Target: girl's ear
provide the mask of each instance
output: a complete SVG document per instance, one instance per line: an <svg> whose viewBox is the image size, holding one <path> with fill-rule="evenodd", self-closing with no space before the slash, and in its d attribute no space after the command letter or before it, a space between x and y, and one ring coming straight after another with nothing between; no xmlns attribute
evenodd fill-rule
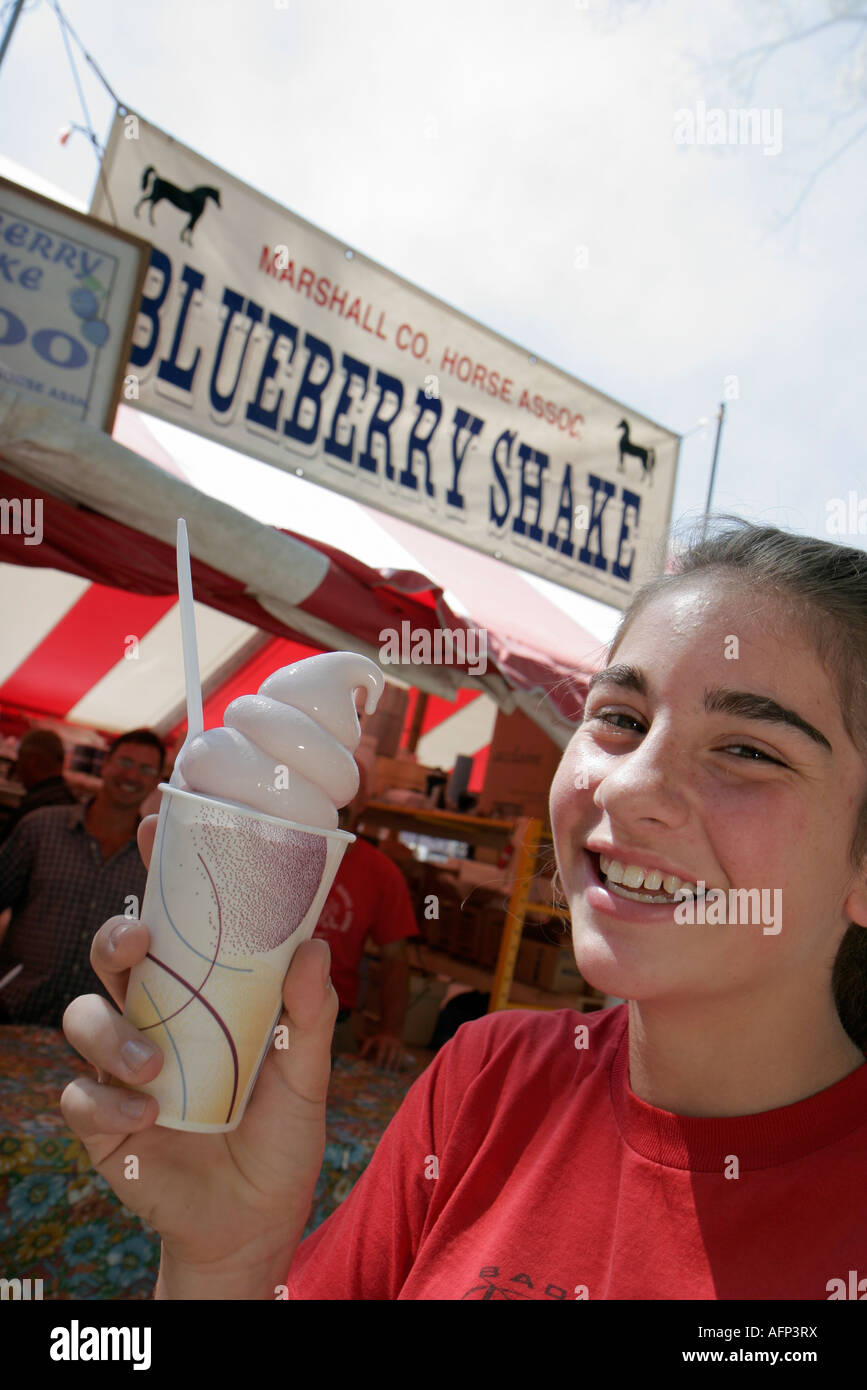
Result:
<svg viewBox="0 0 867 1390"><path fill-rule="evenodd" d="M852 889L845 903L845 913L849 921L867 929L867 862L862 867L861 875Z"/></svg>

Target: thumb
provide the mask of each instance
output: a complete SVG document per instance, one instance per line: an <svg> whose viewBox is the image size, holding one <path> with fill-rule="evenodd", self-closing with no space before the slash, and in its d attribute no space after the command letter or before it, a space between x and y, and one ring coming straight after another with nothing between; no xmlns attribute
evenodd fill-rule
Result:
<svg viewBox="0 0 867 1390"><path fill-rule="evenodd" d="M260 1141L267 1141L271 1152L283 1150L297 1159L303 1156L298 1126L320 1125L323 1118L331 1071L331 1043L339 1004L337 994L330 981L330 950L325 940L312 938L298 945L283 985L283 1009L278 1025L286 1025L290 1036L288 1048L285 1042L270 1049L269 1054L276 1063L276 1069L264 1067L252 1095L249 1107L250 1133L261 1128ZM317 1128L311 1139L314 1151L321 1137ZM297 1103L286 1106L287 1089ZM316 1168L317 1174L323 1159L320 1151Z"/></svg>

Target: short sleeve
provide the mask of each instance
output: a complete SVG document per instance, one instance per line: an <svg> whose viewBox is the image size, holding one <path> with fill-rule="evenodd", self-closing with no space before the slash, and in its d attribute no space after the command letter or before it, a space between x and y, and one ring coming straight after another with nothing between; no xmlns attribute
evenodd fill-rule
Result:
<svg viewBox="0 0 867 1390"><path fill-rule="evenodd" d="M437 1097L437 1085L448 1057L448 1043L411 1087L376 1147L373 1157L346 1199L298 1248L287 1279L288 1298L306 1300L395 1300L410 1271L421 1240L435 1184L429 1162L438 1152L438 1110L442 1119L442 1097Z"/></svg>
<svg viewBox="0 0 867 1390"><path fill-rule="evenodd" d="M423 1245L442 1217L456 1185L477 1156L479 1146L490 1129L503 1091L499 1071L479 1090L480 1075L494 1059L503 1040L514 1034L521 1022L515 1014L506 1012L463 1023L413 1084L382 1137L369 1164L343 1203L299 1245L286 1281L290 1300L397 1300ZM508 1054L502 1066L508 1072Z"/></svg>
<svg viewBox="0 0 867 1390"><path fill-rule="evenodd" d="M377 866L377 872L381 871L380 899L371 930L371 934L377 945L381 946L419 935L412 899L405 878L396 865L382 855L382 864Z"/></svg>

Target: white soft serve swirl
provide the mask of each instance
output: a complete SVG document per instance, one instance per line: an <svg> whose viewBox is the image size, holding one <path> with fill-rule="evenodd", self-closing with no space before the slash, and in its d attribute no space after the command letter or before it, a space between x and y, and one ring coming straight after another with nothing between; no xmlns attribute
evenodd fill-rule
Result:
<svg viewBox="0 0 867 1390"><path fill-rule="evenodd" d="M336 829L339 808L351 802L359 787L359 772L353 755L360 742L361 732L354 698L355 690L366 689L365 712L373 713L384 688L384 676L374 662L359 654L348 652L323 653L277 670L262 683L257 694L234 699L224 711L224 727L208 730L188 743L180 759L181 789L252 808L280 818L324 829Z"/></svg>

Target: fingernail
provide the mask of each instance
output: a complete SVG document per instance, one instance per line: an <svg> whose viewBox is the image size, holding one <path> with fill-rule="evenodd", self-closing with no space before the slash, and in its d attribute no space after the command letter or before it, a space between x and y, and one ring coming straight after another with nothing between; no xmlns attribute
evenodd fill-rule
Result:
<svg viewBox="0 0 867 1390"><path fill-rule="evenodd" d="M121 1110L123 1114L133 1118L140 1118L144 1112L146 1105L146 1099L142 1098L131 1098L121 1103Z"/></svg>
<svg viewBox="0 0 867 1390"><path fill-rule="evenodd" d="M130 1039L121 1049L121 1056L129 1069L135 1071L140 1069L154 1054L154 1049L148 1044Z"/></svg>
<svg viewBox="0 0 867 1390"><path fill-rule="evenodd" d="M330 981L331 961L330 950L325 958L323 966L323 973L322 977L324 986L327 986Z"/></svg>
<svg viewBox="0 0 867 1390"><path fill-rule="evenodd" d="M123 943L129 933L132 922L126 922L117 925L112 931L110 939L112 949L117 950Z"/></svg>

